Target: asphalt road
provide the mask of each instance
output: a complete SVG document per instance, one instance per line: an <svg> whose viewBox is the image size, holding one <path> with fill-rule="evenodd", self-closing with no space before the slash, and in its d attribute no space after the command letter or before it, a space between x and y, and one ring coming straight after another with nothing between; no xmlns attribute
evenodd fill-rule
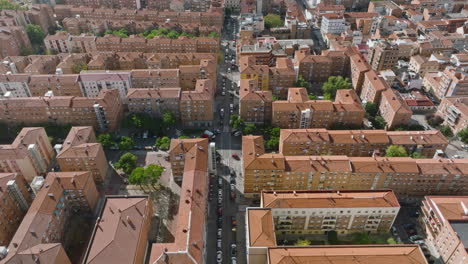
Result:
<svg viewBox="0 0 468 264"><path fill-rule="evenodd" d="M227 57L228 55L231 59L223 61L219 66L218 83L218 91L216 96L215 117L214 127L220 130L221 134L217 135L216 142L216 148L222 159L217 164L217 175L211 179L210 189L211 195L211 199L209 202L209 213L207 227L207 237L206 246L207 250L206 263L211 264L217 263L217 251L222 251L222 264L228 264L232 263L231 245L236 242L236 233L232 231L232 217L236 217L238 210L238 203L230 198L230 167L236 171L236 196L238 199L239 191L243 189L240 175L241 169L241 160L237 160L232 157L232 154L237 154L241 159L241 137L235 137L232 135L229 123L230 117L230 104L234 104L234 114L238 114L238 91L237 82L239 74L235 71L228 73L227 70L231 65L230 61L235 57L235 50L230 41L228 46L222 46L222 50L225 54L228 47ZM225 27L223 34L223 44L228 40L236 38L238 26L233 26L232 21L229 26ZM220 188L222 191L222 203L218 207L218 179L222 179L222 184ZM218 228L222 228L221 249L218 248L218 238L217 236ZM224 84L226 95L222 97L223 85L223 79L225 79ZM225 114L222 118L219 113L222 107L224 110ZM218 226L218 218L222 218L222 226ZM222 207L222 214L220 217L217 209Z"/></svg>

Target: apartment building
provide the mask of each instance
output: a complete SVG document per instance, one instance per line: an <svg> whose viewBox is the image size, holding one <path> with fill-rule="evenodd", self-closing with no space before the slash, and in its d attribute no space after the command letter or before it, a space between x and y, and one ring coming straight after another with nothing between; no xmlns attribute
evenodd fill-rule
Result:
<svg viewBox="0 0 468 264"><path fill-rule="evenodd" d="M25 179L21 174L15 173L0 173L0 221L2 224L0 228L0 245L8 245L10 242L24 216L29 208L32 201L32 197L28 190L29 186Z"/></svg>
<svg viewBox="0 0 468 264"><path fill-rule="evenodd" d="M128 92L128 89L132 87L131 76L131 72L97 72L99 73L91 72L84 72L79 75L80 80L79 81L80 86L83 93L82 97L97 97L103 89L117 90L119 92L120 98L123 103L126 103L126 96Z"/></svg>
<svg viewBox="0 0 468 264"><path fill-rule="evenodd" d="M351 125L360 126L364 117L365 113L360 101L354 91L349 89L338 90L334 102L327 100L309 100L307 92L305 88L289 88L287 101L274 101L272 104L272 125L276 127L285 128L325 128L337 123L347 125Z"/></svg>
<svg viewBox="0 0 468 264"><path fill-rule="evenodd" d="M129 89L127 96L127 103L129 112L134 113L145 113L153 115L159 117L161 117L164 112L169 111L175 115L176 117L180 117L180 100L182 93L181 88L174 88L154 89L149 88L145 89Z"/></svg>
<svg viewBox="0 0 468 264"><path fill-rule="evenodd" d="M462 176L468 174L467 159L414 159L406 157L383 158L379 157L316 156L288 156L281 153L273 154L265 153L263 145L263 138L259 136L244 136L242 146L244 186L244 193L246 197L258 197L258 193L262 190L319 190L334 189L338 190L391 189L400 197L413 196L421 196L431 194L464 195L467 191L467 185Z"/></svg>
<svg viewBox="0 0 468 264"><path fill-rule="evenodd" d="M148 243L148 239L151 229L151 224L153 217L153 209L151 199L147 196L126 196L106 196L103 207L99 215L92 234L84 259L83 263L88 264L104 264L109 262L135 264L143 263ZM111 235L110 241L103 246L102 241L107 241ZM125 250L122 250L122 245L125 245Z"/></svg>
<svg viewBox="0 0 468 264"><path fill-rule="evenodd" d="M13 96L16 97L34 97L45 96L48 92L52 92L53 95L60 96L76 96L78 97L83 96L82 88L80 84L80 75L76 74L42 74L40 75L30 75L27 82L23 83L25 90L29 96L24 96L26 94L22 94L23 96ZM5 80L7 82L0 82L0 87L12 83ZM0 79L3 77L0 75Z"/></svg>
<svg viewBox="0 0 468 264"><path fill-rule="evenodd" d="M72 127L68 135L58 151L56 159L61 171L87 171L91 172L96 184L104 182L108 171L108 164L102 145L97 143L93 128L89 126L84 127Z"/></svg>
<svg viewBox="0 0 468 264"><path fill-rule="evenodd" d="M182 212L177 215L177 222L174 232L175 241L171 243L154 243L151 248L151 254L149 257L149 263L155 264L174 263L187 263L200 264L207 263L206 255L206 226L208 214L208 183L209 179L208 170L209 159L208 150L208 139L175 139L171 141L170 157L173 174L175 168L182 168L182 170L176 170L182 179L179 207L178 212ZM177 161L173 159L175 154L173 151L179 152Z"/></svg>
<svg viewBox="0 0 468 264"><path fill-rule="evenodd" d="M68 50L69 54L73 51L82 52L133 52L156 53L192 53L196 52L205 53L217 53L219 50L219 38L201 37L194 39L188 37L182 36L177 39L172 39L165 37L156 37L152 39L147 39L141 36L136 35L132 35L127 38L123 38L112 35L106 35L102 37L96 37L83 34L79 36L71 36L69 33L57 35L57 34L45 36L44 42L47 47L57 51L55 44L58 40L64 46L59 49Z"/></svg>
<svg viewBox="0 0 468 264"><path fill-rule="evenodd" d="M30 127L28 128L23 128L13 142L8 145L0 145L0 173L16 173L25 178L27 182L31 182L34 177L46 173L53 159L55 154L45 131L44 128L34 127Z"/></svg>
<svg viewBox="0 0 468 264"><path fill-rule="evenodd" d="M293 263L299 260L308 263L325 263L329 262L336 263L388 263L396 262L405 263L427 263L425 258L418 245L352 245L330 246L283 246L277 245L275 230L278 226L274 223L272 208L247 208L245 221L246 225L246 252L248 264L272 264ZM383 207L384 213L386 208L393 208L391 207Z"/></svg>
<svg viewBox="0 0 468 264"><path fill-rule="evenodd" d="M447 67L443 72L439 73L436 83L432 88L432 92L437 98L441 100L445 97L460 96L464 97L468 96L468 74L460 71L457 71L453 68Z"/></svg>
<svg viewBox="0 0 468 264"><path fill-rule="evenodd" d="M437 115L443 118L444 122L443 121L444 125L448 125L452 130L455 134L468 127L468 97L446 97L442 99L440 104L437 108Z"/></svg>
<svg viewBox="0 0 468 264"><path fill-rule="evenodd" d="M349 27L346 23L343 14L337 13L327 13L322 15L321 26L320 30L323 36L327 35L328 34L340 34L348 29Z"/></svg>
<svg viewBox="0 0 468 264"><path fill-rule="evenodd" d="M17 56L21 55L21 50L27 48L31 48L31 44L29 39L23 27L19 26L11 26L7 27L0 27L0 57L3 58L9 56Z"/></svg>
<svg viewBox="0 0 468 264"><path fill-rule="evenodd" d="M63 244L67 233L65 225L70 217L73 217L74 213L84 213L93 211L98 199L98 193L90 172L55 172L48 174L42 187L36 196L19 227L12 239L8 247L8 253L2 261L4 264L41 262L39 263L72 264L64 249Z"/></svg>
<svg viewBox="0 0 468 264"><path fill-rule="evenodd" d="M379 112L385 121L387 128L391 129L403 125L403 126L409 124L412 115L412 111L403 98L399 94L398 92L392 89L387 89L382 92L379 108Z"/></svg>
<svg viewBox="0 0 468 264"><path fill-rule="evenodd" d="M248 79L244 79L240 81L239 104L239 115L242 120L246 123L261 124L268 124L271 120L272 112L272 105L273 99L271 91L261 91L257 90L257 84L256 80Z"/></svg>
<svg viewBox="0 0 468 264"><path fill-rule="evenodd" d="M361 96L361 93L365 79L365 73L371 70L371 68L362 54L358 53L354 54L349 57L350 63L350 68L352 85L358 96Z"/></svg>
<svg viewBox="0 0 468 264"><path fill-rule="evenodd" d="M371 47L367 58L370 65L373 70L378 71L389 69L396 67L397 61L399 56L398 45L385 41L380 41L376 43Z"/></svg>
<svg viewBox="0 0 468 264"><path fill-rule="evenodd" d="M319 129L282 129L280 135L279 152L289 156L320 155L346 155L354 157L368 157L373 156L374 152L385 154L385 149L391 145L399 145L404 147L408 153L412 153L416 152L426 157L430 158L434 156L437 150L441 150L445 151L448 145L448 141L439 130L421 131L396 131L374 130L329 130L321 128Z"/></svg>
<svg viewBox="0 0 468 264"><path fill-rule="evenodd" d="M257 81L257 86L259 90L267 91L271 91L273 95L277 96L280 98L286 98L288 87L293 87L296 80L296 74L291 58L277 58L275 65L271 67L267 65L256 64L255 56L242 56L239 62L240 79L244 80L248 79Z"/></svg>
<svg viewBox="0 0 468 264"><path fill-rule="evenodd" d="M368 102L376 104L380 103L382 96L382 92L391 88L388 84L375 70L370 70L364 73L364 80L360 97L363 102Z"/></svg>
<svg viewBox="0 0 468 264"><path fill-rule="evenodd" d="M289 191L262 191L260 207L270 209L277 238L287 234L325 234L329 231L335 231L339 234L348 234L356 232L368 232L373 233L384 232L388 232L393 224L400 208L398 201L392 190L374 190L352 191L348 190L338 191L333 190L319 191L308 191L293 190Z"/></svg>
<svg viewBox="0 0 468 264"><path fill-rule="evenodd" d="M2 74L0 77L0 93L5 97L27 97L31 96L28 86L29 81L30 82L30 74Z"/></svg>
<svg viewBox="0 0 468 264"><path fill-rule="evenodd" d="M423 77L429 72L438 72L439 68L439 63L436 61L430 61L429 58L420 56L421 55L411 56L409 66L409 70L414 72L418 74L422 77Z"/></svg>
<svg viewBox="0 0 468 264"><path fill-rule="evenodd" d="M41 124L49 122L55 122L58 124L75 124L85 126L92 126L102 131L113 131L117 128L122 116L122 104L118 90L109 90L103 89L96 98L64 96L29 97L17 98L0 98L0 121L12 124L19 124L23 123L34 124Z"/></svg>
<svg viewBox="0 0 468 264"><path fill-rule="evenodd" d="M468 234L466 230L467 224L466 219L468 216L468 196L425 196L421 206L422 216L419 218L426 236L426 243L431 243L439 253L441 258L444 263L452 264L457 263L465 263L468 259L468 254L466 250L467 246L467 242L466 238Z"/></svg>
<svg viewBox="0 0 468 264"><path fill-rule="evenodd" d="M195 90L191 91L183 91L180 98L179 108L180 116L181 121L182 125L192 127L199 127L204 128L212 126L214 118L214 101L213 99L215 90L215 86L214 81L209 79L203 80L197 80Z"/></svg>
<svg viewBox="0 0 468 264"><path fill-rule="evenodd" d="M155 8L144 9L134 10L136 9L116 8L103 8L94 6L94 8L89 8L90 5L77 7L70 5L56 5L54 9L57 19L60 21L66 18L79 16L80 18L93 19L120 20L134 20L135 22L146 21L153 21L158 25L163 24L169 19L171 23L178 24L188 24L204 26L223 26L223 13L221 9L214 8L204 12L198 12L188 11L181 12L170 10L169 11L159 5ZM158 8L165 11L157 11ZM158 1L150 1L155 3ZM147 3L151 6L153 4Z"/></svg>
<svg viewBox="0 0 468 264"><path fill-rule="evenodd" d="M322 55L310 55L308 51L300 50L295 53L295 63L298 68L298 76L302 76L306 81L313 83L319 84L323 83L327 81L329 77L334 76L348 76L350 69L350 59L347 53L343 51L337 51L327 50L322 52Z"/></svg>

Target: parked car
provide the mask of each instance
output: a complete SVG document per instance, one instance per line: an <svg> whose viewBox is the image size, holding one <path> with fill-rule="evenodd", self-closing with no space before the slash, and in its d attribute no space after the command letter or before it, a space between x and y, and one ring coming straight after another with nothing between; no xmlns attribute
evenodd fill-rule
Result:
<svg viewBox="0 0 468 264"><path fill-rule="evenodd" d="M234 134L234 136L238 136L242 135L242 132L240 131L236 131Z"/></svg>
<svg viewBox="0 0 468 264"><path fill-rule="evenodd" d="M223 212L223 208L221 207L219 207L217 213L218 211L218 216L222 216L223 213L221 212Z"/></svg>
<svg viewBox="0 0 468 264"><path fill-rule="evenodd" d="M220 178L218 175L218 187L221 188L222 188L223 184L223 180L221 176Z"/></svg>
<svg viewBox="0 0 468 264"><path fill-rule="evenodd" d="M237 245L235 244L231 244L231 254L232 256L236 256L237 252Z"/></svg>
<svg viewBox="0 0 468 264"><path fill-rule="evenodd" d="M219 240L222 236L222 229L220 228L219 227L217 233L217 237Z"/></svg>
<svg viewBox="0 0 468 264"><path fill-rule="evenodd" d="M231 155L234 159L239 160L240 160L240 157L236 154L235 153Z"/></svg>
<svg viewBox="0 0 468 264"><path fill-rule="evenodd" d="M230 180L230 184L235 184L236 182L235 177L232 177L231 175Z"/></svg>
<svg viewBox="0 0 468 264"><path fill-rule="evenodd" d="M418 235L413 235L409 237L410 240L414 242L415 241L419 240L423 240L424 238Z"/></svg>
<svg viewBox="0 0 468 264"><path fill-rule="evenodd" d="M218 250L222 249L222 241L223 240L219 239L217 241L217 248Z"/></svg>
<svg viewBox="0 0 468 264"><path fill-rule="evenodd" d="M217 221L218 227L218 228L222 228L223 220L222 222L222 217L218 217Z"/></svg>
<svg viewBox="0 0 468 264"><path fill-rule="evenodd" d="M222 251L217 251L217 263L222 263Z"/></svg>
<svg viewBox="0 0 468 264"><path fill-rule="evenodd" d="M394 225L393 227L392 225L391 230L393 236L397 236L397 229Z"/></svg>
<svg viewBox="0 0 468 264"><path fill-rule="evenodd" d="M231 168L230 169L230 175L233 177L237 176L236 175L235 170Z"/></svg>

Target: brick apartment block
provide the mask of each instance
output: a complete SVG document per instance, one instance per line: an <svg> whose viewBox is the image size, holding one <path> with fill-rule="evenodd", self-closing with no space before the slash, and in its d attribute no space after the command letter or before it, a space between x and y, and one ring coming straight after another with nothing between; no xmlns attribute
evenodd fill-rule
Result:
<svg viewBox="0 0 468 264"><path fill-rule="evenodd" d="M113 131L117 128L121 118L123 109L118 90L111 90L103 89L96 98L64 96L29 97L17 98L0 98L0 121L12 124L19 124L23 123L34 124L46 123L52 121L58 124L75 124L85 126L92 126L102 131Z"/></svg>
<svg viewBox="0 0 468 264"><path fill-rule="evenodd" d="M209 175L208 174L208 139L175 139L171 141L170 155L171 165L175 177L180 177L182 182L179 206L175 231L175 240L171 243L154 243L151 248L151 254L149 257L149 263L159 264L168 263L188 263L199 264L206 263L206 233L208 186Z"/></svg>
<svg viewBox="0 0 468 264"><path fill-rule="evenodd" d="M448 125L452 130L455 134L468 127L468 97L444 97L441 102L437 109L437 114L444 119L444 125Z"/></svg>
<svg viewBox="0 0 468 264"><path fill-rule="evenodd" d="M408 153L417 152L428 158L434 157L436 150L441 150L445 151L448 145L448 140L443 136L441 132L436 130L424 131L396 131L374 130L329 130L321 128L322 129L282 129L280 135L279 152L289 156L318 155L326 154L331 155L346 155L356 157L368 157L373 155L375 150L383 154L389 145L399 145L404 147Z"/></svg>
<svg viewBox="0 0 468 264"><path fill-rule="evenodd" d="M322 52L322 55L311 55L304 51L297 51L295 59L296 61L296 65L299 69L298 71L298 75L302 76L305 80L314 83L318 83L318 84L326 82L330 76L348 76L350 69L350 61L349 57L347 53L343 51L333 51L327 50Z"/></svg>
<svg viewBox="0 0 468 264"><path fill-rule="evenodd" d="M60 149L57 149L58 153L56 159L61 171L69 172L70 171L87 171L91 172L96 184L104 182L108 171L108 164L102 145L97 143L94 131L92 127L88 126L86 127L72 127L68 135L64 141Z"/></svg>
<svg viewBox="0 0 468 264"><path fill-rule="evenodd" d="M349 234L357 232L368 232L372 233L385 232L389 232L395 220L400 208L397 198L392 190L358 190L354 191L348 190L337 191L333 190L316 191L312 191L290 190L292 191L262 191L260 208L269 209L271 210L276 235L280 237L284 234L326 234L327 231L335 231L339 234Z"/></svg>
<svg viewBox="0 0 468 264"><path fill-rule="evenodd" d="M244 136L242 146L243 158L244 192L247 197L256 197L261 190L320 190L327 189L344 190L373 189L391 189L399 196L421 196L429 194L463 195L468 192L468 184L463 179L463 175L468 175L467 159L414 159L406 157L387 158L371 157L323 156L289 156L282 153L274 154L264 153L263 138L259 136Z"/></svg>
<svg viewBox="0 0 468 264"><path fill-rule="evenodd" d="M282 229L297 225L298 231L290 231L296 234L310 233L322 233L329 230L339 229L329 223L337 223L336 218L340 219L339 225L348 221L355 230L362 229L356 224L359 219L365 224L383 221L387 225L386 221L392 221L399 209L399 205L393 193L386 191L345 191L341 195L335 191L312 192L306 191L297 191L296 193L284 192L276 192L277 196L273 199L265 198L265 200L274 201L268 205L262 201L262 207L256 208L251 207L246 209L245 223L247 263L252 264L272 264L293 263L299 260L308 263L339 263L345 261L351 261L357 263L391 263L395 262L406 263L427 263L418 245L376 245L304 246L282 246L277 244L277 238L282 238L287 232ZM362 197L364 194L367 198L374 197L378 204ZM320 199L319 196L327 196L331 199ZM319 229L318 223L323 223L323 229ZM314 200L318 200L317 207L314 206ZM266 196L274 195L271 191ZM291 202L291 206L287 205L287 201ZM347 208L337 208L342 205ZM329 202L336 200L336 204ZM369 207L379 205L375 208ZM384 199L389 196L389 200ZM304 224L304 219L308 220ZM377 216L381 216L380 220Z"/></svg>
<svg viewBox="0 0 468 264"><path fill-rule="evenodd" d="M151 200L148 196L126 196L106 196L103 207L100 213L91 237L83 263L86 264L102 264L111 262L118 263L138 264L144 262L145 253L148 246L148 237L150 233L153 214L153 208ZM101 241L107 241L104 247ZM123 245L126 250L121 250Z"/></svg>
<svg viewBox="0 0 468 264"><path fill-rule="evenodd" d="M271 91L263 91L257 90L257 81L252 79L243 79L240 81L239 104L239 113L240 117L245 123L262 124L269 123L271 120L272 112L272 105L273 99Z"/></svg>
<svg viewBox="0 0 468 264"><path fill-rule="evenodd" d="M327 100L309 100L307 92L305 88L289 88L287 100L283 101L274 101L272 104L272 125L276 127L285 128L325 128L337 123L348 125L360 126L364 117L365 112L354 90L350 90L346 89L337 91L336 97L334 102Z"/></svg>
<svg viewBox="0 0 468 264"><path fill-rule="evenodd" d="M296 75L292 61L290 58L277 58L275 66L271 67L264 65L260 65L256 64L254 56L243 56L239 61L240 80L249 79L256 80L258 89L264 91L269 90L275 95L281 98L286 98L288 87L293 87L296 80Z"/></svg>
<svg viewBox="0 0 468 264"><path fill-rule="evenodd" d="M62 245L64 241L67 220L73 216L73 212L93 212L98 199L98 193L90 172L58 172L48 174L43 186L37 194L23 220L19 226L8 247L8 254L1 262L6 264L21 263L51 263L72 264Z"/></svg>
<svg viewBox="0 0 468 264"><path fill-rule="evenodd" d="M32 199L31 195L28 191L29 186L25 179L21 174L13 173L0 173L0 200L1 198L0 207L0 222L2 223L0 235L0 245L8 245L11 239L15 233L20 223L27 211L31 203Z"/></svg>
<svg viewBox="0 0 468 264"><path fill-rule="evenodd" d="M214 117L214 100L215 86L212 80L208 79L203 80L199 78L196 82L195 90L183 90L179 87L156 89L130 89L127 96L129 112L140 113L147 113L156 116L161 116L166 111L171 111L176 117L180 118L181 123L186 126L198 126L202 127L211 126Z"/></svg>
<svg viewBox="0 0 468 264"><path fill-rule="evenodd" d="M382 97L379 106L379 112L385 121L387 128L391 129L403 125L403 126L409 124L412 115L412 111L405 101L401 97L398 92L392 89L388 89L382 92Z"/></svg>
<svg viewBox="0 0 468 264"><path fill-rule="evenodd" d="M156 37L152 39L147 39L141 36L136 35L132 35L127 38L123 38L112 35L106 35L102 37L95 37L87 35L73 36L67 33L60 32L53 35L49 35L44 39L44 43L47 49L63 52L94 52L98 51L105 52L135 52L158 53L217 53L219 50L219 38L201 37L194 39L188 37L182 36L177 39L172 39L165 37Z"/></svg>
<svg viewBox="0 0 468 264"><path fill-rule="evenodd" d="M44 128L34 127L29 127L25 129L24 127L12 143L8 145L0 145L0 173L17 173L20 177L24 177L27 182L31 182L34 177L46 173L53 159L55 154L45 131ZM16 110L20 112L24 110Z"/></svg>
<svg viewBox="0 0 468 264"><path fill-rule="evenodd" d="M29 39L23 27L19 26L12 26L8 27L0 27L0 57L3 58L7 56L20 56L22 48L31 48L31 44Z"/></svg>
<svg viewBox="0 0 468 264"><path fill-rule="evenodd" d="M392 43L385 41L381 41L377 43L370 49L368 57L368 61L374 71L379 71L388 69L392 69L396 66L399 55L398 46Z"/></svg>
<svg viewBox="0 0 468 264"><path fill-rule="evenodd" d="M424 78L423 84L427 90L430 90L434 96L441 100L445 97L452 97L456 96L467 97L468 95L468 74L461 71L457 71L456 69L451 67L447 67L444 71L431 74L427 74Z"/></svg>
<svg viewBox="0 0 468 264"><path fill-rule="evenodd" d="M428 243L432 244L438 252L444 263L464 263L468 258L468 254L466 250L466 237L468 234L466 230L467 223L466 218L468 215L468 196L426 196L422 202L421 211L422 213L420 221Z"/></svg>
<svg viewBox="0 0 468 264"><path fill-rule="evenodd" d="M217 26L219 27L223 25L223 14L221 9L212 8L206 12L188 12L166 11L162 11L147 9L140 9L138 10L122 8L115 9L109 8L93 8L89 6L74 7L71 5L55 5L54 10L58 20L62 20L66 18L75 17L79 16L80 18L91 19L123 20L132 20L136 22L141 21L151 21L158 24L162 24L170 20L171 23L180 24L187 24L205 26Z"/></svg>

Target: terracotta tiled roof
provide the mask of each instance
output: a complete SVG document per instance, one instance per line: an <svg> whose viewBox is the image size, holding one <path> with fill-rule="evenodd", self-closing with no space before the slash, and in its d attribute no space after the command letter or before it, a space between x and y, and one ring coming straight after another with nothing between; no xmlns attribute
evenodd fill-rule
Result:
<svg viewBox="0 0 468 264"><path fill-rule="evenodd" d="M276 239L273 220L272 214L270 209L260 209L248 208L247 211L249 234L249 241L250 247L272 247L276 246Z"/></svg>

